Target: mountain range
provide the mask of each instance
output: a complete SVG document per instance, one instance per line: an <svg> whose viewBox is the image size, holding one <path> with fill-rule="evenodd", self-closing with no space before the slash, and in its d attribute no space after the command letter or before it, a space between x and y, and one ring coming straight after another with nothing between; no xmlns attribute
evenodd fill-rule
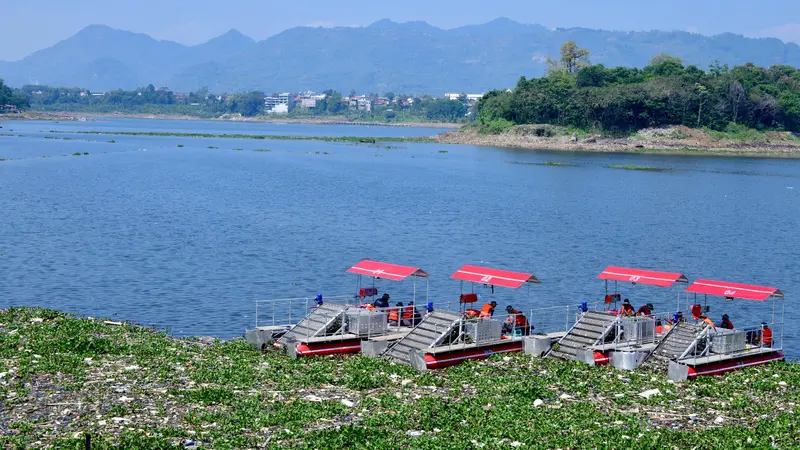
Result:
<svg viewBox="0 0 800 450"><path fill-rule="evenodd" d="M533 77L545 73L547 56L557 56L562 43L572 40L591 52L591 62L608 66L644 67L650 58L660 53L668 53L703 68L716 60L724 64L735 65L751 62L761 66L784 64L800 66L800 46L771 38L750 38L730 33L708 36L679 31L624 32L576 28L551 30L540 25L518 23L505 17L487 23L444 30L423 22L398 23L385 19L364 27L315 28L296 26L258 43L234 29L201 45L187 46L101 25L90 25L68 39L14 62L0 61L0 75L11 87L37 83L55 86L75 86L101 91L123 88L128 89L151 84L186 92L206 86L213 92L260 90L268 92L336 89L340 91L426 93L441 95L446 92L480 93L491 89L512 87L521 76Z"/></svg>

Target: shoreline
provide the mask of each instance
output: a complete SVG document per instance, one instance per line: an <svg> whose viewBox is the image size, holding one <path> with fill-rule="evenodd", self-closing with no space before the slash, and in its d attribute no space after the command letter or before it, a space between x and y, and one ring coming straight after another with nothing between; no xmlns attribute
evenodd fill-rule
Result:
<svg viewBox="0 0 800 450"><path fill-rule="evenodd" d="M374 126L408 128L432 128L455 129L460 128L463 124L439 122L389 122L352 120L343 116L333 116L329 118L279 117L259 116L250 118L246 117L228 117L205 118L194 116L174 114L108 113L53 112L36 111L30 111L17 115L0 115L0 120L65 120L76 121L82 118L122 118L160 120L214 121L227 122L262 123L287 124L332 125Z"/></svg>
<svg viewBox="0 0 800 450"><path fill-rule="evenodd" d="M781 141L777 142L736 142L721 140L713 140L699 130L691 130L695 136L685 139L679 139L657 136L642 136L636 139L630 137L614 138L595 136L588 136L582 139L575 136L561 136L541 137L514 130L497 135L482 135L472 128L453 131L449 131L433 136L437 143L444 144L485 146L540 151L564 152L642 154L693 156L715 156L765 158L800 158L800 142Z"/></svg>
<svg viewBox="0 0 800 450"><path fill-rule="evenodd" d="M470 448L475 441L489 448L511 447L601 448L625 434L634 448L647 448L662 440L679 449L729 441L731 433L746 433L754 447L791 447L797 443L799 366L788 362L755 367L700 381L672 384L662 372L645 369L629 372L515 354L424 373L384 360L359 356L314 358L313 362L293 359L276 351L258 352L242 339L224 340L176 337L150 328L99 318L81 318L71 314L42 308L16 307L0 310L0 354L0 426L7 432L0 435L0 446L7 448L83 448L86 439L103 448L181 448L202 446L238 448L286 448L339 448L342 442L354 448L426 445L432 448ZM506 429L501 437L491 430Z"/></svg>

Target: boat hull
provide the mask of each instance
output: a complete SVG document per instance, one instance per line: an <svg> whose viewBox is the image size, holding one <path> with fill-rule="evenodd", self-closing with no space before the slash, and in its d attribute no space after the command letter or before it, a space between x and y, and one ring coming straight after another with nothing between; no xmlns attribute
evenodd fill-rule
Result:
<svg viewBox="0 0 800 450"><path fill-rule="evenodd" d="M426 353L422 354L422 362L418 356L417 361L413 365L419 369L428 370L439 369L454 366L468 360L482 360L496 354L514 353L522 351L522 341L500 343L487 346L462 350L448 351L438 351L435 353Z"/></svg>
<svg viewBox="0 0 800 450"><path fill-rule="evenodd" d="M701 376L714 376L741 369L748 367L766 364L773 362L786 360L784 354L777 350L773 352L754 355L748 355L737 358L733 358L704 364L692 364L688 362L681 363L673 361L669 363L668 374L669 378L675 381L684 381L690 379L694 379Z"/></svg>
<svg viewBox="0 0 800 450"><path fill-rule="evenodd" d="M341 340L333 342L324 342L306 343L300 342L289 344L286 349L288 354L294 358L314 356L323 356L341 354L352 354L359 353L361 349L361 339L353 339L351 340Z"/></svg>

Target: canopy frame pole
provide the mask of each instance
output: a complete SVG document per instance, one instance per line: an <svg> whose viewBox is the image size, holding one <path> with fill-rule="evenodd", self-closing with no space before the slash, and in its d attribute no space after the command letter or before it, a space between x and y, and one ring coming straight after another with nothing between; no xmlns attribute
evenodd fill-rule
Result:
<svg viewBox="0 0 800 450"><path fill-rule="evenodd" d="M416 276L413 276L412 279L412 296L413 300L415 303L416 305Z"/></svg>
<svg viewBox="0 0 800 450"><path fill-rule="evenodd" d="M780 300L782 305L781 314L781 344L780 346L782 350L784 347L784 339L785 317L785 298L784 298Z"/></svg>
<svg viewBox="0 0 800 450"><path fill-rule="evenodd" d="M426 303L430 302L429 297L429 277L426 277Z"/></svg>

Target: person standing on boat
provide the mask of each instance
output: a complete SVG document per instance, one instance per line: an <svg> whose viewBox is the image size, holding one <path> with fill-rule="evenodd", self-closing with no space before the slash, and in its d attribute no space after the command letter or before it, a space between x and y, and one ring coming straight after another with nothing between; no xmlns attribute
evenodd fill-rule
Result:
<svg viewBox="0 0 800 450"><path fill-rule="evenodd" d="M654 307L652 303L647 303L646 305L642 305L637 311L636 315L639 316L651 316L653 309L654 311Z"/></svg>
<svg viewBox="0 0 800 450"><path fill-rule="evenodd" d="M374 306L379 309L384 310L390 306L389 301L390 297L388 293L384 293L382 297L378 299L374 302Z"/></svg>
<svg viewBox="0 0 800 450"><path fill-rule="evenodd" d="M489 303L487 303L483 306L479 317L482 319L486 319L487 320L492 318L495 309L497 305L497 301L492 301Z"/></svg>
<svg viewBox="0 0 800 450"><path fill-rule="evenodd" d="M733 323L730 320L728 315L727 314L723 314L721 323L720 327L724 329L729 329L733 330L735 328Z"/></svg>
<svg viewBox="0 0 800 450"><path fill-rule="evenodd" d="M625 298L623 302L619 313L620 315L629 316L634 316L635 312L629 300L630 299Z"/></svg>

